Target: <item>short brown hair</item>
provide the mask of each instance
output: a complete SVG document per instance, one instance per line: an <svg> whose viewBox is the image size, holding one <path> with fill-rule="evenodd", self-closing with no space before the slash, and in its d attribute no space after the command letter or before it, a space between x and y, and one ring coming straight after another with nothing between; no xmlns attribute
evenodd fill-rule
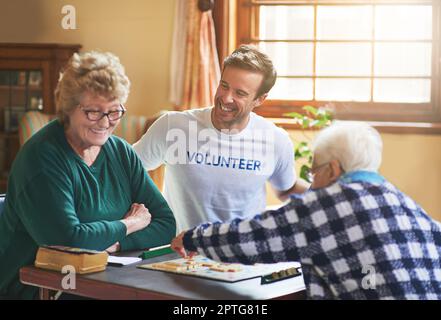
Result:
<svg viewBox="0 0 441 320"><path fill-rule="evenodd" d="M82 95L86 92L90 92L94 94L102 95L110 99L118 99L123 105L127 100L130 86L130 82L128 78L125 74L124 68L121 64L118 57L111 53L91 51L79 54L75 53L68 62L55 90L55 99L58 112L58 119L64 125L69 125L69 113L79 105Z"/></svg>
<svg viewBox="0 0 441 320"><path fill-rule="evenodd" d="M256 47L252 45L242 45L225 59L223 65L223 72L227 66L234 67L246 70L257 72L263 74L263 80L255 98L259 97L264 94L269 92L274 85L277 77L277 73L271 60L266 54L262 52Z"/></svg>

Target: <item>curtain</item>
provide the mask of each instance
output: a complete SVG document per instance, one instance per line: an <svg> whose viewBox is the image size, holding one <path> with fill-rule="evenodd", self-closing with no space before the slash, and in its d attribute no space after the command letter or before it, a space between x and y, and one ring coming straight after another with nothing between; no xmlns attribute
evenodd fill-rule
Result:
<svg viewBox="0 0 441 320"><path fill-rule="evenodd" d="M171 67L170 100L175 106L175 110L183 110L208 106L212 105L216 89L220 79L220 69L216 45L214 23L211 10L201 12L198 8L198 0L176 0L175 18L171 62Z"/></svg>

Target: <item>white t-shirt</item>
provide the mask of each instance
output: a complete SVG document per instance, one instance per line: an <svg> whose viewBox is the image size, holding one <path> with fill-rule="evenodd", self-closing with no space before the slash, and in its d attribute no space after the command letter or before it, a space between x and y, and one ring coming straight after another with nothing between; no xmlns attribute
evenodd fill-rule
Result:
<svg viewBox="0 0 441 320"><path fill-rule="evenodd" d="M157 120L134 146L146 169L150 171L165 163L164 195L175 216L179 232L193 227L203 222L225 221L238 217L252 216L263 211L266 204L266 194L265 183L268 180L276 190L286 190L292 187L296 179L294 168L294 158L293 145L287 132L277 127L271 122L251 112L248 126L238 133L232 134L219 131L213 125L211 119L212 107L181 112L169 112Z"/></svg>

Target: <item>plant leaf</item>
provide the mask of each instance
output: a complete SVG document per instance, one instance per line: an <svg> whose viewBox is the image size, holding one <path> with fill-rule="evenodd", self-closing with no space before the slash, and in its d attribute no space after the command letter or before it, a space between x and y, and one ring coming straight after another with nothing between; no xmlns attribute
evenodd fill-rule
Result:
<svg viewBox="0 0 441 320"><path fill-rule="evenodd" d="M302 126L304 129L309 128L310 123L310 119L306 117L303 117L302 122Z"/></svg>
<svg viewBox="0 0 441 320"><path fill-rule="evenodd" d="M318 112L317 108L314 107L309 105L305 105L307 106L302 107L302 109L310 113L315 116L316 116Z"/></svg>
<svg viewBox="0 0 441 320"><path fill-rule="evenodd" d="M283 115L288 117L292 117L296 119L302 119L304 116L302 114L295 112L292 112L288 113L284 113Z"/></svg>
<svg viewBox="0 0 441 320"><path fill-rule="evenodd" d="M307 173L310 171L310 167L307 165L302 165L300 171L300 177L306 181L310 182L312 181L309 181Z"/></svg>

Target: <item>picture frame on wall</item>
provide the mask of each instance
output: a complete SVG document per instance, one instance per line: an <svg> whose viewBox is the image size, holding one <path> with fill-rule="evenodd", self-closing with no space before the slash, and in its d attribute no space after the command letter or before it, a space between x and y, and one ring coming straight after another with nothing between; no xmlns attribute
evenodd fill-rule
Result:
<svg viewBox="0 0 441 320"><path fill-rule="evenodd" d="M17 85L20 86L26 86L28 81L27 79L28 77L28 73L25 71L18 71L18 80Z"/></svg>
<svg viewBox="0 0 441 320"><path fill-rule="evenodd" d="M30 71L29 74L29 85L35 87L41 87L42 83L42 75L41 71Z"/></svg>

